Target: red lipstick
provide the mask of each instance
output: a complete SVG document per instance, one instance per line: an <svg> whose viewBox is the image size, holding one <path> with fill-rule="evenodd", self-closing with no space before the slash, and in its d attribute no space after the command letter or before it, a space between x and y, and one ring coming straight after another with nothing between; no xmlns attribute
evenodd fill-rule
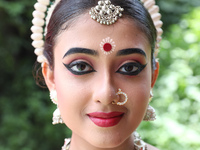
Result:
<svg viewBox="0 0 200 150"><path fill-rule="evenodd" d="M92 112L94 113L89 113L88 115L92 122L98 126L103 127L109 127L114 126L118 124L122 118L124 114L123 112L112 112L108 113L100 112Z"/></svg>

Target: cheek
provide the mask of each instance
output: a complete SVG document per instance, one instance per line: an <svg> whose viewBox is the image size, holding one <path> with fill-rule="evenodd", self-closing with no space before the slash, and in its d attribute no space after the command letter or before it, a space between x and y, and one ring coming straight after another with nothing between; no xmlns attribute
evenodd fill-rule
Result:
<svg viewBox="0 0 200 150"><path fill-rule="evenodd" d="M57 84L56 87L57 85L56 91L57 89L58 105L58 106L60 110L62 118L67 126L71 127L69 123L73 120L73 122L77 123L78 125L77 118L79 118L80 110L82 109L80 105L80 100L78 95L80 95L76 93L77 89L71 88L70 87L70 86L63 85L63 83L61 84Z"/></svg>
<svg viewBox="0 0 200 150"><path fill-rule="evenodd" d="M71 84L69 77L66 75L66 71L63 66L55 64L54 73L54 77L55 87L57 92L58 106L60 110L62 118L64 119L64 123L65 121L64 117L65 118L70 117L65 115L72 113L73 109L69 109L75 107L75 102L72 98L75 92L75 90L72 86L72 82Z"/></svg>
<svg viewBox="0 0 200 150"><path fill-rule="evenodd" d="M145 110L149 100L150 94L150 86L149 86L145 84L138 86L132 89L134 90L129 92L130 93L129 96L130 105L132 106L134 110L144 111Z"/></svg>
<svg viewBox="0 0 200 150"><path fill-rule="evenodd" d="M129 83L129 87L131 87L128 91L130 108L133 110L134 114L137 114L138 118L140 116L142 117L146 111L147 106L149 101L150 96L151 84L151 66L147 66L147 67L144 71L141 76L137 78L132 82L132 87Z"/></svg>
<svg viewBox="0 0 200 150"><path fill-rule="evenodd" d="M87 90L84 87L82 83L77 83L77 80L73 80L70 75L62 75L61 71L60 73L59 71L58 75L55 75L55 82L57 93L58 102L58 106L60 110L62 118L67 125L69 127L73 126L71 125L72 123L74 127L75 124L80 124L82 113L87 104L89 98Z"/></svg>
<svg viewBox="0 0 200 150"><path fill-rule="evenodd" d="M138 126L143 119L148 105L149 97L150 96L149 92L145 92L151 89L149 87L144 85L145 86L140 85L142 86L138 86L135 90L135 92L132 92L129 96L128 102L129 100L128 108L130 111L129 110L130 115L129 122L130 120L131 124L133 124L137 126Z"/></svg>

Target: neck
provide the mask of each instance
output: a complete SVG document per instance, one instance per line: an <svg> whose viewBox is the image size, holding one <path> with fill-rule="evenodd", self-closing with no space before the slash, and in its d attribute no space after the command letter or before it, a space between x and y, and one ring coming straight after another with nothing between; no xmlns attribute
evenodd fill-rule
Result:
<svg viewBox="0 0 200 150"><path fill-rule="evenodd" d="M105 140L107 141L102 140L102 142L98 137L97 140L92 141L91 139L88 143L88 141L87 139L83 139L83 138L73 133L72 136L70 145L70 149L69 150L101 150L134 150L134 136L132 135L127 139L125 140L113 141L111 140L109 141ZM95 144L90 144L93 143Z"/></svg>

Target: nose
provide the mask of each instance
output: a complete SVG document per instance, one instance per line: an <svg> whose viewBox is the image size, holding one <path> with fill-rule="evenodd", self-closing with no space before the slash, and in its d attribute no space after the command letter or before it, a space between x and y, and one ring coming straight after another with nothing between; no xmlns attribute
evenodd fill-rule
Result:
<svg viewBox="0 0 200 150"><path fill-rule="evenodd" d="M96 102L100 103L104 105L108 105L113 103L114 102L120 101L119 100L119 95L115 94L117 93L117 89L118 89L115 85L114 81L111 77L111 76L107 74L100 78L98 80L95 84L93 94L93 100Z"/></svg>

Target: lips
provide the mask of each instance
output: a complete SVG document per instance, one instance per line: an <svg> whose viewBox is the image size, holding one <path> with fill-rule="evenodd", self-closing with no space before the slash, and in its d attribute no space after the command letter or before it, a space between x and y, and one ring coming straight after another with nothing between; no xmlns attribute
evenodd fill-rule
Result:
<svg viewBox="0 0 200 150"><path fill-rule="evenodd" d="M122 118L124 114L123 112L112 112L108 113L100 112L92 112L94 113L89 113L88 116L94 124L95 124L100 127L109 127L114 126L118 124Z"/></svg>

